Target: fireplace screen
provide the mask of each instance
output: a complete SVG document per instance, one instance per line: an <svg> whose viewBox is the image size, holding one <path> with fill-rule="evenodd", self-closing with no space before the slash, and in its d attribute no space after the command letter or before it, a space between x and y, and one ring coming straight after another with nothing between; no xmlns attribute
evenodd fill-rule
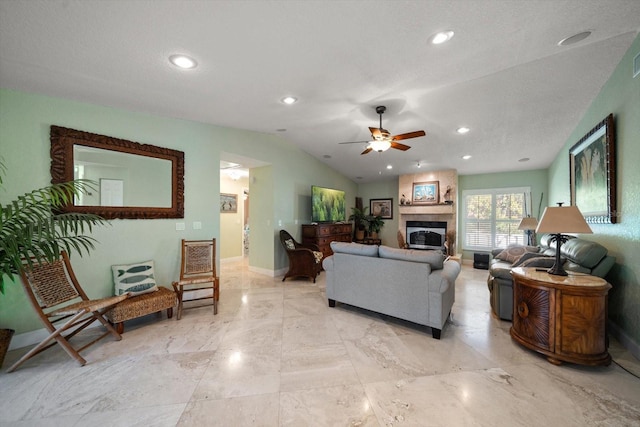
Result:
<svg viewBox="0 0 640 427"><path fill-rule="evenodd" d="M447 226L447 222L429 221L407 221L406 231L407 241L409 248L418 249L445 250L445 245Z"/></svg>

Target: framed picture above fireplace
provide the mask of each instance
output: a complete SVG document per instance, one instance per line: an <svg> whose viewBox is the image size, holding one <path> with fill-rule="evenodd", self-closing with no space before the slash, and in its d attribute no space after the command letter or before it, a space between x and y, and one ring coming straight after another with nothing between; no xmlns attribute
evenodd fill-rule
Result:
<svg viewBox="0 0 640 427"><path fill-rule="evenodd" d="M439 181L430 181L426 182L413 182L412 203L415 204L439 204Z"/></svg>

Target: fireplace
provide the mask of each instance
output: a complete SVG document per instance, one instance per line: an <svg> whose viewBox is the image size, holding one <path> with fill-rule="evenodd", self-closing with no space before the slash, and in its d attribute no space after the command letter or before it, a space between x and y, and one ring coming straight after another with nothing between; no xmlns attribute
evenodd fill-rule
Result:
<svg viewBox="0 0 640 427"><path fill-rule="evenodd" d="M447 221L406 221L406 238L408 246L413 249L436 250L446 251L445 244L447 228Z"/></svg>

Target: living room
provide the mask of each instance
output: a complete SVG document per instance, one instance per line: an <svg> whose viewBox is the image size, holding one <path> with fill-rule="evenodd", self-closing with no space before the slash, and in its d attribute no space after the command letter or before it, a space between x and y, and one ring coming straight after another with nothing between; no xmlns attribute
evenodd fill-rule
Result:
<svg viewBox="0 0 640 427"><path fill-rule="evenodd" d="M221 160L229 160L228 154L261 162L259 166L251 168L249 177L250 197L251 243L248 260L248 270L271 278L287 267L288 261L276 238L278 230L285 229L300 238L300 224L308 223L311 215L310 192L312 184L344 190L350 207L359 196L367 206L370 199L393 198L394 216L382 227L381 238L386 245L394 246L399 225L399 176L390 174L383 179L361 183L337 171L288 140L281 134L217 125L206 121L167 115L160 104L154 111L139 110L136 98L144 98L144 91L131 87L128 108L82 101L70 80L66 94L48 94L47 88L35 84L21 89L3 85L0 91L0 142L7 169L0 196L3 205L14 197L50 183L50 125L56 125L178 150L185 154L185 210L182 219L114 220L109 226L96 228L93 235L99 243L89 257L73 257L75 273L86 283L86 290L96 296L107 296L112 290L111 265L148 259L155 260L158 281L168 285L179 275L179 238L222 237L224 216L217 207L222 185L219 166ZM516 170L505 172L459 175L455 207L461 206L462 191L491 188L529 186L535 205L542 196L542 207L570 200L569 149L610 113L615 116L616 144L616 224L590 224L594 234L584 237L600 243L617 259L607 279L613 286L609 294L608 330L627 350L640 358L640 253L637 246L640 241L640 187L640 172L636 166L640 155L640 79L633 76L633 64L640 50L637 26L634 37L583 112L575 112L571 131L558 140L554 157L546 167ZM10 327L16 330L12 348L33 344L33 336L43 328L20 286L7 286L0 298L0 327ZM469 266L473 253L462 249L463 261L468 275L482 274ZM101 80L100 92L110 92L111 83ZM235 250L223 258L237 258L240 254ZM183 231L176 230L177 221L187 225ZM274 105L272 109L282 112L283 105ZM532 124L542 128L545 122ZM219 304L224 305L224 293Z"/></svg>

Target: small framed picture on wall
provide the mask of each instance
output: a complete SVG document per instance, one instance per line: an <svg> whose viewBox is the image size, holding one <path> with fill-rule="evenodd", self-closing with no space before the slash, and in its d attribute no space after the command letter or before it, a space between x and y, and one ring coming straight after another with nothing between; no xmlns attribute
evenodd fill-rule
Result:
<svg viewBox="0 0 640 427"><path fill-rule="evenodd" d="M383 219L393 219L393 198L388 198L386 199L370 199L370 214L375 216L379 216Z"/></svg>
<svg viewBox="0 0 640 427"><path fill-rule="evenodd" d="M237 194L220 193L220 213L237 213Z"/></svg>

